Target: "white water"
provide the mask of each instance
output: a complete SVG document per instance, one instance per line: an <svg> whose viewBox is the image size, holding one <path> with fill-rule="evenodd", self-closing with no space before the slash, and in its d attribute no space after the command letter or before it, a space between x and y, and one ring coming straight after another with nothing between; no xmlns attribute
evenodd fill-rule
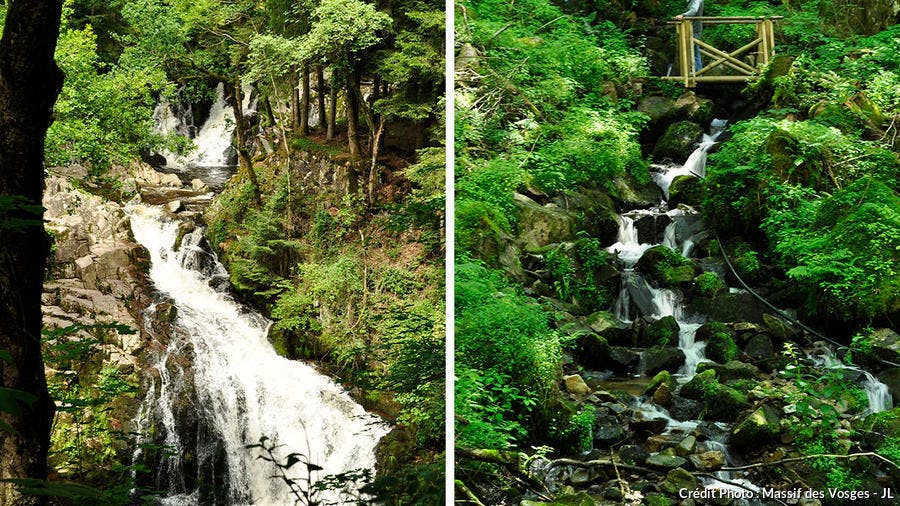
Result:
<svg viewBox="0 0 900 506"><path fill-rule="evenodd" d="M821 355L816 355L812 354L807 357L817 366L829 369L834 369L851 371L855 372L864 378L864 381L860 382L860 386L866 392L868 403L868 407L865 413L876 413L893 408L893 401L887 385L879 381L876 377L866 370L856 367L847 365L833 355L829 349L827 354Z"/></svg>
<svg viewBox="0 0 900 506"><path fill-rule="evenodd" d="M196 129L196 136L192 138L196 148L183 156L166 150L158 153L166 158L166 166L172 168L199 167L222 167L230 165L233 155L232 140L235 124L234 112L231 106L226 103L223 83L218 83L215 92L215 98L211 106L208 118L198 131L193 125L191 118L182 118L172 108L168 102L163 101L158 104L154 113L158 132L165 135L173 133L190 137ZM252 90L244 89L242 106L245 116L254 113L256 109L256 99L251 100Z"/></svg>
<svg viewBox="0 0 900 506"><path fill-rule="evenodd" d="M707 155L710 148L716 144L718 138L723 131L726 124L726 120L714 119L711 125L711 130L710 134L704 134L698 148L690 154L688 158L682 166L656 166L664 170L653 174L653 179L663 191L667 200L669 196L669 188L674 178L681 175L693 175L699 177L704 177Z"/></svg>
<svg viewBox="0 0 900 506"><path fill-rule="evenodd" d="M185 356L185 349L193 349L193 363L190 369L196 390L197 415L206 419L227 456L227 470L213 470L227 473L229 490L215 492L223 495L227 504L281 505L293 503L287 486L273 476L276 470L267 462L256 460L259 450L247 450L244 445L257 443L263 435L283 446L280 455L283 460L289 452L299 452L309 456L311 462L324 468L323 475L375 466L374 447L387 430L383 423L354 402L337 384L308 365L280 357L266 339L268 321L210 286L221 266L215 263L206 274L184 267L185 263L196 265L196 249L190 243L181 251L173 251L179 223L166 219L161 209L135 204L128 209L135 238L150 251L152 264L150 275L157 289L171 298L177 310L175 324L184 334L172 336L168 348L155 367L159 373L142 411L143 420L153 419L165 429L166 443L176 450L166 469L171 487L179 493L166 499L163 504L196 505L199 499L197 491L184 489L180 456L191 455L199 461L215 452L215 448L186 448L180 439L172 404L186 401L174 395L183 381L184 370L172 366L176 356ZM302 464L291 469L298 475ZM179 372L173 376L169 369L175 369Z"/></svg>

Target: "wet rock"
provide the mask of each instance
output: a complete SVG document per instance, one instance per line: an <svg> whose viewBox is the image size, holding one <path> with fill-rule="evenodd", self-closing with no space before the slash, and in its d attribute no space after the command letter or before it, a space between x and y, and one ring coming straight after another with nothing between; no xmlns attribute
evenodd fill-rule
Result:
<svg viewBox="0 0 900 506"><path fill-rule="evenodd" d="M702 201L702 185L700 179L692 175L679 175L674 178L671 183L668 191L669 195L667 202L671 209L681 204L686 204L694 206L699 205Z"/></svg>
<svg viewBox="0 0 900 506"><path fill-rule="evenodd" d="M786 341L791 340L798 336L800 333L780 318L767 313L762 315L763 324L771 335L780 341Z"/></svg>
<svg viewBox="0 0 900 506"><path fill-rule="evenodd" d="M695 267L688 259L662 245L658 245L647 250L635 266L635 270L644 273L652 280L665 287L684 286L690 286L696 274Z"/></svg>
<svg viewBox="0 0 900 506"><path fill-rule="evenodd" d="M399 426L395 426L393 429L380 439L376 446L374 451L376 459L376 472L380 474L388 474L401 469L415 457L415 440L411 436L407 430Z"/></svg>
<svg viewBox="0 0 900 506"><path fill-rule="evenodd" d="M900 368L890 368L881 372L878 376L879 380L887 385L895 404L896 403L900 403Z"/></svg>
<svg viewBox="0 0 900 506"><path fill-rule="evenodd" d="M675 447L676 453L679 456L685 457L691 454L695 451L696 445L696 438L692 435L688 435Z"/></svg>
<svg viewBox="0 0 900 506"><path fill-rule="evenodd" d="M204 182L198 178L196 178L191 181L191 188L196 192L202 193L206 193L210 191L209 186Z"/></svg>
<svg viewBox="0 0 900 506"><path fill-rule="evenodd" d="M633 219L634 226L637 232L639 242L651 244L662 243L664 238L666 228L673 222L672 218L665 214L651 213L641 213L639 214L630 214L629 217Z"/></svg>
<svg viewBox="0 0 900 506"><path fill-rule="evenodd" d="M177 315L177 309L174 305L169 302L162 302L157 304L155 308L155 319L160 322L168 323L174 321Z"/></svg>
<svg viewBox="0 0 900 506"><path fill-rule="evenodd" d="M627 372L636 371L639 365L640 355L636 352L624 347L618 346L614 346L610 348L609 358L611 369L622 372Z"/></svg>
<svg viewBox="0 0 900 506"><path fill-rule="evenodd" d="M638 102L637 109L638 111L648 115L650 118L651 122L659 122L674 117L678 112L675 103L671 98L659 96L651 96L642 99Z"/></svg>
<svg viewBox="0 0 900 506"><path fill-rule="evenodd" d="M575 374L564 376L563 378L566 390L573 395L589 395L591 391L590 387L585 382L580 375Z"/></svg>
<svg viewBox="0 0 900 506"><path fill-rule="evenodd" d="M610 353L611 349L606 340L601 336L595 333L582 333L576 340L578 353L575 357L577 362L587 367L603 370L610 367Z"/></svg>
<svg viewBox="0 0 900 506"><path fill-rule="evenodd" d="M677 344L679 340L679 334L680 328L674 316L666 316L657 320L648 322L641 321L635 325L638 335L637 344L642 347L663 346Z"/></svg>
<svg viewBox="0 0 900 506"><path fill-rule="evenodd" d="M755 449L767 444L777 442L781 431L781 420L777 410L770 405L764 405L739 421L732 430L729 441L734 447L743 450Z"/></svg>
<svg viewBox="0 0 900 506"><path fill-rule="evenodd" d="M720 294L714 298L706 297L696 297L690 301L687 308L690 313L705 314L712 320L723 322L751 322L762 323L763 315L766 309L758 300L748 293L743 292L735 293L726 292Z"/></svg>
<svg viewBox="0 0 900 506"><path fill-rule="evenodd" d="M624 445L619 450L619 456L622 461L627 464L640 464L646 461L649 456L649 453L641 447L636 445Z"/></svg>
<svg viewBox="0 0 900 506"><path fill-rule="evenodd" d="M715 370L705 370L698 373L680 388L679 395L686 398L696 400L703 400L707 392L714 392L719 386Z"/></svg>
<svg viewBox="0 0 900 506"><path fill-rule="evenodd" d="M662 489L671 494L677 494L678 491L683 489L692 490L696 489L698 484L697 480L692 474L680 467L678 467L668 472L666 477L661 484Z"/></svg>
<svg viewBox="0 0 900 506"><path fill-rule="evenodd" d="M656 454L648 457L645 462L648 467L665 470L669 470L681 467L687 463L687 459L681 457Z"/></svg>
<svg viewBox="0 0 900 506"><path fill-rule="evenodd" d="M638 434L660 434L665 430L668 423L665 418L659 418L643 419L639 418L631 421L629 426L632 431Z"/></svg>
<svg viewBox="0 0 900 506"><path fill-rule="evenodd" d="M708 451L702 453L690 455L689 459L694 468L701 470L709 470L718 468L724 465L725 461L724 453L720 451Z"/></svg>
<svg viewBox="0 0 900 506"><path fill-rule="evenodd" d="M729 362L738 358L739 350L734 340L733 336L725 332L714 332L706 341L705 353L706 358L722 364Z"/></svg>
<svg viewBox="0 0 900 506"><path fill-rule="evenodd" d="M870 336L872 344L872 352L873 356L880 360L884 360L896 363L900 363L900 334L889 328L880 328L873 331Z"/></svg>
<svg viewBox="0 0 900 506"><path fill-rule="evenodd" d="M713 370L721 381L726 382L739 379L753 379L757 377L759 369L754 365L738 361L731 361L723 365L714 363L706 362L698 364L697 372L702 372L708 370Z"/></svg>
<svg viewBox="0 0 900 506"><path fill-rule="evenodd" d="M678 113L692 121L701 125L707 125L712 121L714 105L712 100L704 97L699 97L692 91L687 91L677 98L674 105Z"/></svg>
<svg viewBox="0 0 900 506"><path fill-rule="evenodd" d="M525 251L537 251L548 244L566 242L574 240L575 224L575 217L553 204L542 206L525 195L514 193L513 198L518 219L518 228L520 232L516 239L516 243Z"/></svg>
<svg viewBox="0 0 900 506"><path fill-rule="evenodd" d="M703 128L699 125L690 121L681 121L672 124L668 127L662 137L657 141L652 153L653 159L659 161L665 159L675 160L680 162L686 160L695 148L703 133Z"/></svg>
<svg viewBox="0 0 900 506"><path fill-rule="evenodd" d="M670 415L675 419L680 421L693 420L698 418L703 406L700 402L677 395L673 395L671 402L668 408Z"/></svg>
<svg viewBox="0 0 900 506"><path fill-rule="evenodd" d="M166 210L171 213L176 213L184 209L184 204L179 200L173 200L165 204Z"/></svg>
<svg viewBox="0 0 900 506"><path fill-rule="evenodd" d="M595 332L599 334L602 334L610 328L618 328L622 325L620 323L610 311L599 311L593 313L587 317L586 322L589 327Z"/></svg>
<svg viewBox="0 0 900 506"><path fill-rule="evenodd" d="M578 230L584 230L591 237L599 238L604 243L610 243L614 242L618 229L617 211L614 203L607 192L591 188L582 188L577 192L565 191L553 199L554 203L559 209L576 217Z"/></svg>
<svg viewBox="0 0 900 506"><path fill-rule="evenodd" d="M750 357L756 361L762 361L770 359L775 355L775 351L774 346L770 337L764 334L756 334L749 340L744 348L744 352Z"/></svg>
<svg viewBox="0 0 900 506"><path fill-rule="evenodd" d="M684 364L685 356L683 351L673 346L659 346L645 350L641 354L640 370L646 375L653 375L663 370L676 371Z"/></svg>
<svg viewBox="0 0 900 506"><path fill-rule="evenodd" d="M663 193L659 186L652 182L641 183L635 180L630 174L613 180L615 191L612 197L618 211L623 212L640 208L646 208L659 204L663 197Z"/></svg>
<svg viewBox="0 0 900 506"><path fill-rule="evenodd" d="M644 395L650 395L663 384L672 387L676 384L674 379L668 371L664 370L656 374L649 382L644 390Z"/></svg>
<svg viewBox="0 0 900 506"><path fill-rule="evenodd" d="M669 384L663 383L654 391L651 397L652 402L661 406L668 408L672 404L673 388Z"/></svg>
<svg viewBox="0 0 900 506"><path fill-rule="evenodd" d="M594 428L593 439L595 447L599 449L608 449L613 445L626 439L626 434L622 426L616 422L609 423L602 423Z"/></svg>

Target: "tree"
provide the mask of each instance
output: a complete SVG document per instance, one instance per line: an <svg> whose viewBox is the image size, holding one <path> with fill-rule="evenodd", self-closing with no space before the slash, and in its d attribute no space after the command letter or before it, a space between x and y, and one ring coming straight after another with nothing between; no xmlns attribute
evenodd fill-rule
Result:
<svg viewBox="0 0 900 506"><path fill-rule="evenodd" d="M0 363L0 387L22 393L14 408L0 413L0 420L6 428L0 428L0 478L47 478L46 462L54 405L48 394L41 351L41 296L45 263L49 250L39 210L43 191L44 138L51 119L53 105L61 89L64 76L54 61L54 51L59 32L62 0L34 2L10 0L0 47L0 196L0 302L0 350L6 352ZM23 496L9 483L0 485L0 505L32 505L42 503L40 498Z"/></svg>

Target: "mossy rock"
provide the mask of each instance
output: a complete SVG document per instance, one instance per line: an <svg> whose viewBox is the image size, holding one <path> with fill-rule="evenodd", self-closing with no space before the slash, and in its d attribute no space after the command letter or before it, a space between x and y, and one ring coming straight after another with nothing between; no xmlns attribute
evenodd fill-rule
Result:
<svg viewBox="0 0 900 506"><path fill-rule="evenodd" d="M858 424L861 431L866 442L876 448L882 445L887 438L896 438L900 437L900 407L869 415L863 421Z"/></svg>
<svg viewBox="0 0 900 506"><path fill-rule="evenodd" d="M673 345L678 344L680 328L674 316L666 316L639 327L638 346L645 347Z"/></svg>
<svg viewBox="0 0 900 506"><path fill-rule="evenodd" d="M697 478L683 468L679 467L668 472L666 477L661 484L661 488L669 494L677 494L680 489L693 490L697 488L698 482Z"/></svg>
<svg viewBox="0 0 900 506"><path fill-rule="evenodd" d="M637 110L649 116L652 123L660 122L667 119L671 119L679 113L675 105L675 101L670 98L662 96L650 96L640 100L637 105Z"/></svg>
<svg viewBox="0 0 900 506"><path fill-rule="evenodd" d="M740 412L750 407L750 404L745 394L733 388L726 386L721 386L714 394L710 395L704 400L707 418L713 421L728 422L732 422L736 419Z"/></svg>
<svg viewBox="0 0 900 506"><path fill-rule="evenodd" d="M547 205L543 206L526 196L517 193L512 196L516 209L518 233L516 237L516 243L523 251L535 252L550 244L574 241L576 217L571 213L554 205Z"/></svg>
<svg viewBox="0 0 900 506"><path fill-rule="evenodd" d="M737 448L744 450L755 448L778 441L781 431L781 419L776 409L766 404L762 406L739 421L732 430L729 442Z"/></svg>
<svg viewBox="0 0 900 506"><path fill-rule="evenodd" d="M699 314L705 314L713 320L725 322L745 322L762 323L762 317L767 308L750 294L742 292L736 293L725 292L719 294L714 298L699 296L692 298L687 307L689 312Z"/></svg>
<svg viewBox="0 0 900 506"><path fill-rule="evenodd" d="M618 223L616 207L610 195L605 191L593 188L583 187L576 191L567 191L560 194L553 199L554 203L558 209L571 213L576 217L576 228L587 233L588 236L599 238L601 242L608 243L614 242L618 231Z"/></svg>
<svg viewBox="0 0 900 506"><path fill-rule="evenodd" d="M708 392L715 392L721 386L718 381L716 371L712 370L706 370L698 373L681 387L679 395L689 399L701 401L705 398Z"/></svg>
<svg viewBox="0 0 900 506"><path fill-rule="evenodd" d="M613 179L614 192L611 196L615 204L618 211L623 212L638 208L644 208L659 204L663 197L662 189L651 180L639 181L634 177L628 174Z"/></svg>
<svg viewBox="0 0 900 506"><path fill-rule="evenodd" d="M703 362L698 364L697 371L699 373L707 370L711 370L715 371L717 377L723 382L745 379L755 379L759 373L759 369L754 365L734 360L730 361L725 364L720 364L709 362Z"/></svg>
<svg viewBox="0 0 900 506"><path fill-rule="evenodd" d="M680 204L685 204L693 206L699 205L703 199L702 183L700 179L692 175L679 175L673 179L668 190L669 197L667 201L670 208L674 208Z"/></svg>
<svg viewBox="0 0 900 506"><path fill-rule="evenodd" d="M698 97L694 91L687 91L678 97L675 102L675 106L679 113L688 119L700 125L707 125L712 121L714 113L714 104L712 100L704 97Z"/></svg>
<svg viewBox="0 0 900 506"><path fill-rule="evenodd" d="M817 122L836 128L845 134L855 135L866 127L866 118L859 113L852 111L833 102L822 100L810 109L809 116Z"/></svg>
<svg viewBox="0 0 900 506"><path fill-rule="evenodd" d="M514 239L510 232L510 225L508 220L498 209L481 202L462 199L456 203L456 222L459 227L456 237L457 248L462 251L467 251L490 267L505 270L513 279L524 280L524 274L519 259L518 250L513 243Z"/></svg>
<svg viewBox="0 0 900 506"><path fill-rule="evenodd" d="M659 161L665 159L669 159L678 162L682 162L686 160L694 149L696 149L696 145L703 133L703 128L699 125L690 121L680 121L669 126L663 135L657 142L652 153L653 159Z"/></svg>
<svg viewBox="0 0 900 506"><path fill-rule="evenodd" d="M690 286L696 274L696 269L692 262L676 252L662 245L658 245L647 250L635 266L635 270L644 273L658 284L667 287Z"/></svg>
<svg viewBox="0 0 900 506"><path fill-rule="evenodd" d="M647 385L644 390L644 395L651 395L659 387L663 384L666 384L674 389L677 384L675 380L669 372L664 370L656 374Z"/></svg>
<svg viewBox="0 0 900 506"><path fill-rule="evenodd" d="M709 298L713 298L727 290L727 286L723 280L715 272L704 272L694 278L693 285L693 292Z"/></svg>
<svg viewBox="0 0 900 506"><path fill-rule="evenodd" d="M739 349L734 339L730 333L726 332L714 332L707 340L705 351L706 358L712 360L721 364L725 364L738 358L739 354Z"/></svg>
<svg viewBox="0 0 900 506"><path fill-rule="evenodd" d="M605 369L610 367L610 354L611 348L605 338L595 333L581 334L577 339L577 354L574 358L578 363L590 368L597 369Z"/></svg>

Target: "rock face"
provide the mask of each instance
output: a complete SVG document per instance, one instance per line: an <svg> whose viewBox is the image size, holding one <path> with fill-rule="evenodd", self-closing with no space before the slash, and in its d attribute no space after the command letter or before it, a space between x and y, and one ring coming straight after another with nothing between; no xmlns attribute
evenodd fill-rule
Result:
<svg viewBox="0 0 900 506"><path fill-rule="evenodd" d="M695 148L695 144L699 141L703 133L703 129L698 124L688 121L680 121L669 126L654 148L653 153L653 158L658 161L665 159L678 160L686 160Z"/></svg>
<svg viewBox="0 0 900 506"><path fill-rule="evenodd" d="M516 241L523 251L536 251L548 244L572 241L575 237L575 222L574 217L564 211L554 204L543 206L526 196L517 193L512 197L515 203L520 232Z"/></svg>

